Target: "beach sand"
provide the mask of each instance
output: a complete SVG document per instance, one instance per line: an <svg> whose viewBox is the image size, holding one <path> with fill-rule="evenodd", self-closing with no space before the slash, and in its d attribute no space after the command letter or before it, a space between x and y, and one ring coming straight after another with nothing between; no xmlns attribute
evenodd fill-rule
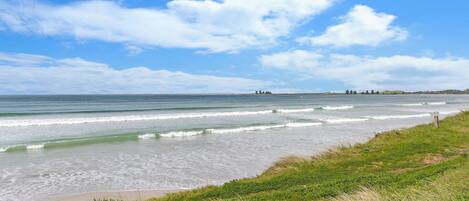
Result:
<svg viewBox="0 0 469 201"><path fill-rule="evenodd" d="M164 194L188 190L186 189L178 189L176 190L141 190L127 191L105 192L91 192L73 195L67 195L63 196L51 197L46 200L50 201L90 201L102 199L112 199L120 201L143 201L150 198L163 196Z"/></svg>

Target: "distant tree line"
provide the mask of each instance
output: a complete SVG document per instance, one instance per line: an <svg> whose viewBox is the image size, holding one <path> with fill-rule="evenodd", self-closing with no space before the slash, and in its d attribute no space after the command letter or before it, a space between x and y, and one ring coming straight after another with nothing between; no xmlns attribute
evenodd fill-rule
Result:
<svg viewBox="0 0 469 201"><path fill-rule="evenodd" d="M464 90L448 89L449 90L432 91L422 91L412 92L410 93L419 94L469 94L469 89Z"/></svg>
<svg viewBox="0 0 469 201"><path fill-rule="evenodd" d="M360 92L360 94L380 94L380 92L379 91L371 90L368 90ZM356 90L347 90L346 89L345 94L350 95L354 94L358 94Z"/></svg>
<svg viewBox="0 0 469 201"><path fill-rule="evenodd" d="M256 89L255 94L272 94L272 92L271 91L267 91L257 90Z"/></svg>

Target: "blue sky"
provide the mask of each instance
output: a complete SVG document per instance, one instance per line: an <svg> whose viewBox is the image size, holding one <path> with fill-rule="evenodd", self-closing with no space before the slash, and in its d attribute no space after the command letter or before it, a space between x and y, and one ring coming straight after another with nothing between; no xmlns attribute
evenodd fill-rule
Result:
<svg viewBox="0 0 469 201"><path fill-rule="evenodd" d="M278 92L314 92L373 89L380 90L419 90L462 89L469 88L469 51L467 47L469 30L467 25L469 2L460 0L449 1L399 0L393 1L375 0L371 1L341 0L240 0L200 1L196 0L150 1L137 0L99 1L6 0L0 2L0 94L56 94L131 93L244 93L260 89Z"/></svg>

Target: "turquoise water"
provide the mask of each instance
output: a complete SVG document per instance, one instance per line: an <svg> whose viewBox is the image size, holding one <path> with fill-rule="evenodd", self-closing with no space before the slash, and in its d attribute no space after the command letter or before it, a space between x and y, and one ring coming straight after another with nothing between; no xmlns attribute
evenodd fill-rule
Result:
<svg viewBox="0 0 469 201"><path fill-rule="evenodd" d="M314 154L337 144L363 142L378 131L410 126L431 121L431 112L439 112L443 116L454 114L463 109L469 108L469 96L463 95L349 95L280 95L264 96L242 95L94 95L77 96L0 96L0 193L0 200L22 200L26 199L47 200L50 196L91 191L146 189L166 189L189 188L210 184L220 184L229 180L258 174L281 156L293 154Z"/></svg>

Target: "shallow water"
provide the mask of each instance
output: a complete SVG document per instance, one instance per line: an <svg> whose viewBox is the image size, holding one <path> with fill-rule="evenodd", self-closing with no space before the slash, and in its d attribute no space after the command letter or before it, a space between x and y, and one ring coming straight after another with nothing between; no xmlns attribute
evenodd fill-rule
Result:
<svg viewBox="0 0 469 201"><path fill-rule="evenodd" d="M220 184L235 178L256 176L280 157L293 154L306 155L317 153L335 145L363 142L379 131L411 126L431 121L431 112L439 112L443 115L450 115L469 107L469 95L406 95L386 96L294 95L268 96L230 95L118 95L112 96L0 96L0 187L0 200L43 200L50 196L93 191L129 190L138 189L169 189L190 188L211 184Z"/></svg>

